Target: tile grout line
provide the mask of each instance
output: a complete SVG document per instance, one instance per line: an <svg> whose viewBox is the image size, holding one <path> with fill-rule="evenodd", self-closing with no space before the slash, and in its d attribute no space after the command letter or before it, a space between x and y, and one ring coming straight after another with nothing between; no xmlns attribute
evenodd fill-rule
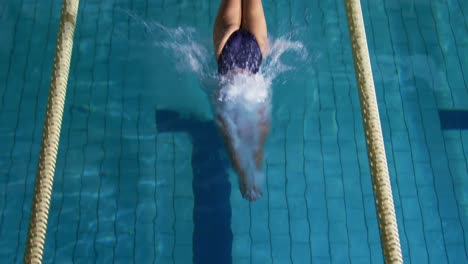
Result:
<svg viewBox="0 0 468 264"><path fill-rule="evenodd" d="M324 154L323 150L322 137L322 128L321 119L319 115L318 129L319 135L321 164L322 166L323 183L325 207L326 211L324 212L326 216L327 223L326 232L328 240L327 246L328 250L328 257L331 263L332 261L332 257L330 241L330 229L329 225L330 221L328 213L328 204L326 183L325 174ZM325 22L324 24L325 18L325 10L320 1L318 5L322 15L321 21L322 21L321 27L322 29L322 34L325 35ZM320 78L317 78L318 94L320 94ZM323 101L319 100L319 106L318 113L322 112L322 102Z"/></svg>
<svg viewBox="0 0 468 264"><path fill-rule="evenodd" d="M90 118L92 114L91 111L87 111L86 116L86 140L82 148L83 161L81 166L80 179L78 201L78 213L77 211L78 218L76 230L76 239L74 243L72 254L72 261L77 261L75 260L81 256L77 255L77 250L80 234L81 236L82 212L82 207L85 207L82 205L83 189L83 177L85 173L85 168L88 161L87 156L87 152L86 150L90 140ZM87 109L91 109L91 100L94 94L93 89L94 82L95 78L94 73L96 53L96 41L95 39L91 67L89 73L91 77L91 82L89 86ZM99 27L96 21L96 33ZM101 11L99 6L98 15Z"/></svg>
<svg viewBox="0 0 468 264"><path fill-rule="evenodd" d="M124 138L124 134L123 126L124 128L124 123L125 103L124 94L123 91L120 97L120 102L122 109L120 116L120 138L119 136L120 142L120 149L118 157L118 171L117 182L116 205L115 213L114 218L114 229L115 243L113 247L113 262L115 263L116 254L117 248L119 241L117 222L118 218L118 213L120 209L120 205L119 201L121 194L122 170L122 166L123 144L122 139ZM126 52L126 60L128 60L130 51L129 43L130 31L130 16L127 16L126 27L127 25L126 35L127 39ZM127 62L123 68L122 76L127 77L128 65ZM123 78L122 85L122 90L124 90L126 86L127 82L126 83L126 78Z"/></svg>
<svg viewBox="0 0 468 264"><path fill-rule="evenodd" d="M445 142L445 137L442 131L443 145L444 145L445 157L447 161L447 166L449 167L449 171L451 183L450 184L452 188L452 193L455 199L455 201L457 205L457 211L458 219L460 223L460 225L463 231L465 231L462 224L463 222L460 217L460 203L458 198L456 195L455 188L453 180L453 175L451 171L450 170L449 162L447 150L447 146ZM446 74L447 81L449 81L448 74L448 70L446 62L446 57L445 53L443 49L440 45L441 41L439 37L439 32L438 28L437 21L434 17L434 10L432 4L431 5L432 16L433 20L435 29L437 33L437 39L444 63L445 69L447 69ZM463 232L462 236L465 246L468 240L465 237L465 232ZM444 227L442 223L443 220L441 216L441 218L442 232L445 238L444 230ZM468 256L468 248L464 247L465 252L465 256ZM440 107L436 99L436 104L438 109ZM452 97L452 92L450 89L450 93ZM449 87L452 86L448 82ZM452 101L453 104L452 107L454 106L454 102ZM419 18L418 21L418 27L419 25ZM465 85L466 87L466 83L465 81Z"/></svg>
<svg viewBox="0 0 468 264"><path fill-rule="evenodd" d="M158 180L159 176L157 167L159 155L158 154L158 137L159 135L158 130L156 125L155 132L155 142L154 146L155 154L154 168L155 178L154 197L155 205L155 213L152 223L153 221L154 233L154 239L155 243L156 244L160 243L161 239L159 236L158 231L158 220L160 216L159 214L158 199L159 192L158 191ZM161 252L158 256L157 246L155 245L154 250L154 256L152 262L152 263L157 264L160 257L161 259ZM164 4L165 0L161 0L161 9L164 9ZM164 25L163 16L161 19L161 25ZM156 113L157 109L155 109L155 116L156 118Z"/></svg>
<svg viewBox="0 0 468 264"><path fill-rule="evenodd" d="M457 35L453 30L452 22L452 18L450 10L447 4L447 11L449 19L448 20L448 26L455 42L453 46L457 56L457 61L460 68L461 74L465 88L468 89L468 85L466 80L465 77L465 73L463 65L460 59L461 58L460 56L459 47L458 49L459 44L457 40ZM447 0L445 0L445 3L447 3ZM431 10L432 8L432 3L431 5Z"/></svg>
<svg viewBox="0 0 468 264"><path fill-rule="evenodd" d="M291 263L294 263L292 253L292 246L293 248L291 229L291 220L289 204L288 193L289 180L288 173L288 163L287 138L288 133L287 132L288 124L291 120L291 118L289 110L288 111L288 119L286 123L285 121L284 136L285 140L284 141L284 152L285 162L284 166L285 184L285 191L286 209L288 213L288 225L289 245L290 245L289 250L289 255Z"/></svg>
<svg viewBox="0 0 468 264"><path fill-rule="evenodd" d="M34 127L31 133L31 143L29 149L29 155L27 164L26 169L26 175L25 179L21 204L22 204L24 208L28 188L28 175L30 175L29 171L31 166L32 160L34 135L36 130L36 122L34 122ZM19 105L17 120L17 127L14 131L18 131L20 115L23 102L23 97L26 84L28 77L26 73L30 62L29 58L31 51L32 33L30 36L28 43L28 48L25 67L23 73L23 85L21 91L21 97ZM21 215L18 224L19 224L18 229L21 232L18 232L16 247L16 252L14 262L16 263L21 257L22 252L19 251L21 243L22 233L22 223L25 215L24 210L21 210ZM34 16L33 23L31 27L32 32L36 24L37 1L35 1L34 10ZM37 99L34 107L37 108ZM36 91L36 95L39 90L39 86ZM15 134L15 142L16 140L16 132ZM5 199L4 203L8 202Z"/></svg>
<svg viewBox="0 0 468 264"><path fill-rule="evenodd" d="M270 260L273 264L274 257L273 256L273 247L271 231L271 214L270 201L271 203L270 196L270 192L271 194L270 188L271 190L269 183L269 169L268 162L267 158L265 162L266 176L265 174L266 182L266 186L268 190L267 213L268 211L268 232L270 251Z"/></svg>
<svg viewBox="0 0 468 264"><path fill-rule="evenodd" d="M158 153L158 135L157 126L155 130L155 137L154 142L155 140L154 149L155 153L154 164L154 175L155 181L154 194L155 210L155 214L152 221L153 224L154 234L153 233L155 245L153 248L153 258L152 263L156 264L158 259L158 256L156 248L157 248L156 243L157 245L158 241L156 238L156 234L158 234L157 225L157 219L159 218L158 203L157 204L158 198L157 200L158 193L157 189L158 183L158 173L157 169ZM155 117L156 115L156 110L155 112Z"/></svg>
<svg viewBox="0 0 468 264"><path fill-rule="evenodd" d="M107 154L105 144L104 142L108 132L107 126L108 126L107 118L104 116L104 134L103 132L104 137L101 142L101 149L103 154L102 158L99 163L99 178L97 200L96 213L97 217L96 232L94 236L93 247L94 252L96 256L95 263L99 255L99 251L96 246L97 242L97 238L100 230L100 221L99 216L100 208L100 204L102 189L102 184L101 175L103 175L103 166L104 162L107 158ZM116 24L112 23L110 34L106 65L106 90L105 113L108 113L109 105L109 95L110 87L109 82L111 82L110 77L110 63L112 51L112 45L114 33L115 25ZM111 13L113 18L114 13L115 9L115 1L112 5Z"/></svg>
<svg viewBox="0 0 468 264"><path fill-rule="evenodd" d="M25 0L21 0L20 4L19 5L20 7L18 11L18 14L15 21L13 33L13 40L9 54L8 64L8 68L5 77L5 82L4 87L6 88L1 90L3 90L1 97L0 112L0 114L2 114L4 109L5 103L5 95L7 92L9 86L9 82L10 78L9 77L11 74L11 70L13 62L13 56L15 50L16 52L16 46L17 38L18 26L20 19L21 15L21 11L24 1ZM1 228L1 224L0 222L0 226Z"/></svg>
<svg viewBox="0 0 468 264"><path fill-rule="evenodd" d="M443 220L441 215L438 216L441 218L441 230L442 236L444 240L444 246L446 254L447 259L448 258L448 254L446 246L447 244L445 241L445 237L443 223L442 225ZM448 157L447 148L446 149L445 138L443 134L442 135L444 142L444 146L446 157ZM429 154L429 158L433 175L435 176L434 170L432 166L432 163L431 154ZM418 100L418 103L420 114L422 114L421 109L420 100ZM433 179L434 190L437 197L437 189L435 186L434 180ZM428 146L427 137L424 137L426 142L426 146ZM419 19L417 19L418 28L419 27L420 27L419 23ZM419 94L418 90L416 90L416 94L417 94L419 99ZM458 213L459 207L457 211L458 217L460 217L459 212ZM451 176L453 174L451 173L450 172L450 168L449 166L449 172ZM425 44L426 54L427 52L427 47ZM408 36L408 32L405 30L406 35ZM436 105L438 108L438 104L436 99ZM414 73L413 71L413 79L415 78ZM425 129L422 133L426 134ZM424 38L421 34L422 40L424 40ZM455 195L455 200L457 203L457 199ZM454 188L453 183L452 181L452 188ZM454 192L454 196L455 194L455 190L453 190ZM464 228L461 225L462 229ZM438 210L439 212L439 208L438 206ZM422 42L426 43L425 41Z"/></svg>
<svg viewBox="0 0 468 264"><path fill-rule="evenodd" d="M468 29L467 20L461 4L460 5L460 1L459 0L455 0L457 1L457 4L461 13L463 18L463 22L466 30L468 31Z"/></svg>
<svg viewBox="0 0 468 264"><path fill-rule="evenodd" d="M172 198L172 210L174 217L172 224L172 234L174 238L173 240L172 247L172 261L175 262L176 236L177 231L176 228L177 217L175 203L175 197L176 179L175 170L176 172L175 166L176 168L176 157L175 138L174 133L171 133L172 153L173 151L172 162L172 166L173 172L172 179L173 177Z"/></svg>
<svg viewBox="0 0 468 264"><path fill-rule="evenodd" d="M331 242L332 238L330 234L330 212L331 208L328 207L328 200L340 200L345 206L344 195L344 187L343 189L343 197L328 196L326 191L325 198L327 202L327 214L328 234L329 252L331 261L333 262L333 258L334 254L333 253L336 249L335 245L343 242ZM333 89L332 90L333 94L332 99L333 97L333 106L329 109L334 111L333 120L332 120L334 124L337 124L336 117L337 108L336 101L335 82L333 76L332 71L328 71L327 77L329 77L330 85ZM327 178L325 167L325 163L323 160L324 173L324 177L325 191L332 184L327 180L328 176ZM341 158L339 158L340 168L341 181L340 182L343 187L343 182L341 162ZM323 28L325 36L327 35L326 32L329 32L328 25ZM328 51L328 61L332 62L331 54ZM324 160L324 154L326 155L323 151L323 144L321 144L322 148L322 157ZM345 227L346 225L346 209L344 206L345 214ZM320 109L319 113L322 112L322 105L320 105ZM325 106L324 110L325 108L327 111L330 106ZM322 133L319 140L323 141ZM338 139L336 139L337 145L339 149ZM336 14L338 12L335 5ZM321 116L319 120L324 120ZM347 255L349 261L349 251ZM332 66L331 62L328 66ZM332 13L335 14L335 12ZM338 131L337 134L338 137Z"/></svg>
<svg viewBox="0 0 468 264"><path fill-rule="evenodd" d="M447 0L445 1L447 7L447 11L449 18L448 22L449 24L450 30L452 34L455 41L455 49L457 56L458 62L460 69L462 78L464 83L464 87L468 89L468 87L463 68L463 65L460 60L460 54L458 46L457 36L453 30L452 22L452 18L450 10L447 4ZM460 220L460 225L463 231L463 243L465 246L465 256L468 256L468 248L467 250L468 241L465 236L466 231L463 225L463 222L459 215L461 215L460 210L461 205L458 201L456 190L453 184L453 192L458 205L458 212ZM448 159L447 146L445 143L446 139L443 133L444 141L444 147L446 156ZM464 151L462 151L465 163L468 168L468 160L466 156ZM464 150L463 140L461 140L462 134L460 130L458 133L460 137L462 148ZM464 21L465 28L467 28L466 21ZM453 182L453 175L451 172L450 174L452 177L452 184ZM449 166L449 172L451 169L449 164ZM461 12L463 12L461 8ZM450 163L449 158L448 161ZM432 11L432 4L431 9Z"/></svg>
<svg viewBox="0 0 468 264"><path fill-rule="evenodd" d="M141 165L140 158L141 160L140 152L141 148L140 147L140 124L141 100L141 96L139 93L138 98L138 105L136 126L137 142L137 173L136 196L136 205L134 209L134 225L133 230L134 234L133 239L133 259L134 263L138 263L137 260L137 251L136 247L137 243L137 237L138 215L138 209L140 202L140 197L139 182L141 182L141 171L140 167Z"/></svg>
<svg viewBox="0 0 468 264"><path fill-rule="evenodd" d="M430 259L428 248L428 242L426 237L427 235L425 231L425 225L423 219L424 219L423 210L422 206L420 202L420 193L418 189L418 185L416 179L416 173L414 153L414 145L409 135L410 127L408 127L408 123L406 120L406 115L403 119L408 138L409 148L409 153L411 157L412 170L416 196L418 203L419 216L421 221L423 236L423 240L425 248L425 254L428 260ZM409 36L407 30L406 23L403 17L401 12L400 14L403 25L406 39L408 40ZM402 97L401 106L405 115L406 113L405 108L405 103ZM418 98L416 101L418 102L418 108L420 111L419 97L419 93L416 87L416 94ZM414 85L416 85L414 71L412 70ZM400 93L402 95L400 81L399 84L399 89ZM402 208L402 215L404 206L402 202L401 206ZM407 48L410 49L410 45L408 42ZM394 43L392 37L390 36L393 45ZM395 161L395 149L393 153ZM411 246L408 240L408 248ZM393 136L391 140L393 146ZM413 219L409 219L409 221L414 221ZM421 112L418 113L422 116ZM423 40L423 38L420 39Z"/></svg>
<svg viewBox="0 0 468 264"><path fill-rule="evenodd" d="M348 260L351 264L352 261L351 256L350 240L349 238L348 215L348 210L346 200L346 192L344 176L343 172L342 147L339 140L340 128L337 117L339 112L336 98L337 94L335 88L336 88L334 75L332 73L331 77L334 94L333 98L335 109L337 109L334 118L334 122L337 128L337 133L336 141L338 148L338 154L340 166L341 184L342 182L343 190L344 218L344 222L346 230L346 235L347 243L346 241L348 252ZM339 37L341 45L341 57L343 61L345 54L343 48L344 47L342 30L340 30L340 37ZM341 22L340 15L338 15L338 28L340 28ZM339 10L338 4L334 0L335 6L335 10ZM344 25L344 30L347 30L347 24Z"/></svg>
<svg viewBox="0 0 468 264"><path fill-rule="evenodd" d="M309 217L310 213L308 199L307 200L307 195L309 191L309 187L307 183L306 170L307 169L306 162L306 152L305 148L306 144L305 131L305 125L307 113L306 109L307 107L307 99L309 99L306 92L305 92L307 88L306 84L304 83L303 87L305 95L304 98L304 103L302 129L302 139L303 137L302 144L302 156L303 160L302 165L302 170L303 178L305 186L303 194L305 204L306 208L306 213L307 217L306 218L308 230L308 235L307 233L308 241L308 247L310 255L309 262L312 263L312 250L311 246L312 244L311 240L312 233L311 222Z"/></svg>
<svg viewBox="0 0 468 264"><path fill-rule="evenodd" d="M0 235L3 229L3 224L5 215L4 211L7 206L7 202L8 198L7 192L8 186L10 182L10 177L14 161L13 156L13 152L15 148L16 144L16 136L17 126L14 130L13 141L9 153L9 160L8 164L9 164L7 173L5 186L3 192L3 204L0 210L1 213L0 218ZM13 54L16 49L15 48L16 39L17 27L21 16L21 12L19 10L14 29L14 33L12 47L10 50L9 64L5 80L5 84L1 98L3 103L0 106L0 115L3 114L3 110L5 103L5 96L8 86L10 73L11 69ZM22 0L20 6L22 8L24 0Z"/></svg>

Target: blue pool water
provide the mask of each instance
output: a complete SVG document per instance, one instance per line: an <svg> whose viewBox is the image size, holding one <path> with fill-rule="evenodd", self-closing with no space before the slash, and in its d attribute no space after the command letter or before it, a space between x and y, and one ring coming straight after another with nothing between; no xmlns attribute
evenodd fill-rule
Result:
<svg viewBox="0 0 468 264"><path fill-rule="evenodd" d="M305 47L296 53L283 45L286 51L271 67L277 74L272 83L272 129L266 145L264 197L252 204L241 199L236 178L212 117L209 97L205 92L216 66L212 57L211 32L219 1L157 0L81 0L79 13L44 255L44 263L383 263L376 216L344 7L342 1L263 1L272 43L299 43ZM468 52L468 2L461 0L416 1L412 0L366 1L362 3L399 228L400 239L405 263L468 263ZM22 261L60 11L61 0L11 0L0 4L0 240L0 263L18 263ZM291 69L281 72L283 66Z"/></svg>

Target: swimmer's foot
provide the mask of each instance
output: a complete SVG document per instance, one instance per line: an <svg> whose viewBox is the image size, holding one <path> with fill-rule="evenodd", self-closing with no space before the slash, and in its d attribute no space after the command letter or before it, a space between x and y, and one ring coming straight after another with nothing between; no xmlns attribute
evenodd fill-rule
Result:
<svg viewBox="0 0 468 264"><path fill-rule="evenodd" d="M258 175L252 176L251 180L244 174L246 173L239 173L239 183L240 191L243 197L246 199L250 201L255 201L263 196L263 193L262 188L259 183L258 185L259 180L252 178L257 176Z"/></svg>

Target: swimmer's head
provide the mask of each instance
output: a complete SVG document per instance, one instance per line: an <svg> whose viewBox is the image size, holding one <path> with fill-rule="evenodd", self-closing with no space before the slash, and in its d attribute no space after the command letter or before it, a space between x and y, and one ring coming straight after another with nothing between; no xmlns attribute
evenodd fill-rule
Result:
<svg viewBox="0 0 468 264"><path fill-rule="evenodd" d="M226 43L220 55L218 62L218 73L221 75L232 75L238 73L246 73L255 74L259 71L262 60L262 54L259 46L254 36L249 32L241 29L232 34Z"/></svg>

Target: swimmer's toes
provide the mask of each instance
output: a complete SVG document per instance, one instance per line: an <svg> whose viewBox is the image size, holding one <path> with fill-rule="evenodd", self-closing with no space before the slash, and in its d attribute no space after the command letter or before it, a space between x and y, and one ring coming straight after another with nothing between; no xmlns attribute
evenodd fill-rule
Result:
<svg viewBox="0 0 468 264"><path fill-rule="evenodd" d="M248 200L249 200L250 195L245 184L244 185L242 181L239 182L239 187L242 197Z"/></svg>
<svg viewBox="0 0 468 264"><path fill-rule="evenodd" d="M258 195L256 196L262 197L263 195L262 187L260 186L254 185L253 188L254 192Z"/></svg>
<svg viewBox="0 0 468 264"><path fill-rule="evenodd" d="M263 196L263 192L254 188L248 190L244 189L244 191L241 187L241 193L243 197L247 200L251 201L255 201Z"/></svg>
<svg viewBox="0 0 468 264"><path fill-rule="evenodd" d="M244 188L243 190L242 186L240 190L243 198L249 201L255 201L257 199L256 195L252 190L248 190Z"/></svg>
<svg viewBox="0 0 468 264"><path fill-rule="evenodd" d="M254 182L254 184L249 184L248 180L244 177L240 177L239 180L239 188L243 198L250 201L255 201L263 196L263 194L261 186L257 186Z"/></svg>

